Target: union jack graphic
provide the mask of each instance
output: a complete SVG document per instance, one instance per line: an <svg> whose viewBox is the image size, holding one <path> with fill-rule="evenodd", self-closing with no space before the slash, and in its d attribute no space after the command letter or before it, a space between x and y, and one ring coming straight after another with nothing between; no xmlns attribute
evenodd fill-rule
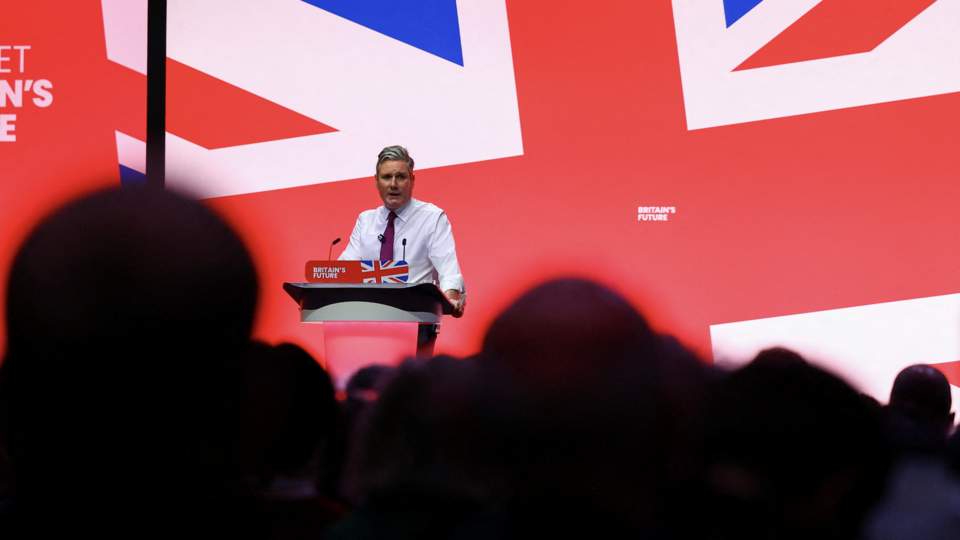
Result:
<svg viewBox="0 0 960 540"><path fill-rule="evenodd" d="M406 283L409 278L409 264L405 261L397 261L361 260L363 283Z"/></svg>
<svg viewBox="0 0 960 540"><path fill-rule="evenodd" d="M673 0L676 34L688 128L692 130L869 105L957 92L960 87L955 55L960 37L952 26L960 15L960 2L924 0L698 0Z"/></svg>

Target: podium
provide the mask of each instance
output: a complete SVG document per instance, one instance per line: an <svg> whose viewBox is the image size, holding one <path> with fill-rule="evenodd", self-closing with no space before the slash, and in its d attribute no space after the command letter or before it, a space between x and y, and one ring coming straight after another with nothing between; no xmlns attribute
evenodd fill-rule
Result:
<svg viewBox="0 0 960 540"><path fill-rule="evenodd" d="M374 363L386 363L394 359L376 356L389 356L391 350L402 353L394 356L409 356L411 351L420 356L432 355L442 316L454 313L454 307L436 285L429 283L410 284L402 283L331 283L285 282L283 288L299 306L301 323L320 324L323 331L325 363L341 387L358 368Z"/></svg>

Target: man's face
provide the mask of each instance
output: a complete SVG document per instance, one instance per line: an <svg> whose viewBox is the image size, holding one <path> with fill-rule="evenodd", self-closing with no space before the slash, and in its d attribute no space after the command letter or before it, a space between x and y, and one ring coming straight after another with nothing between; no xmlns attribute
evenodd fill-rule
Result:
<svg viewBox="0 0 960 540"><path fill-rule="evenodd" d="M383 161L378 168L376 180L377 188L386 208L390 210L397 210L408 202L411 198L415 179L414 174L410 171L407 162L400 160Z"/></svg>

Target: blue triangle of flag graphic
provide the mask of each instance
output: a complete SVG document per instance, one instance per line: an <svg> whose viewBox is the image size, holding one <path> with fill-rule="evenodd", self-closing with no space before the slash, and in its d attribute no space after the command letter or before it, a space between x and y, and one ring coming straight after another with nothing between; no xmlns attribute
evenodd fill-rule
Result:
<svg viewBox="0 0 960 540"><path fill-rule="evenodd" d="M747 13L760 4L764 0L724 0L724 9L726 21L726 25L728 28L736 22Z"/></svg>
<svg viewBox="0 0 960 540"><path fill-rule="evenodd" d="M459 65L464 66L456 0L302 0L305 2L395 39Z"/></svg>

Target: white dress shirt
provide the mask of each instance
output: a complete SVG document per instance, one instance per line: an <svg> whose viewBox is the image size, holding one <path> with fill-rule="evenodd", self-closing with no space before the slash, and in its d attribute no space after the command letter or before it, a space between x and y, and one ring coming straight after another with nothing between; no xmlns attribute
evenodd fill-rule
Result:
<svg viewBox="0 0 960 540"><path fill-rule="evenodd" d="M409 264L409 283L431 282L436 284L444 291L452 289L465 293L465 286L457 259L455 243L450 223L444 211L433 204L411 198L406 205L395 211L397 215L394 224L394 259L404 258ZM339 256L339 260L379 260L381 245L379 237L386 229L389 210L383 206L364 211L358 217L347 247ZM403 243L406 238L405 258Z"/></svg>

